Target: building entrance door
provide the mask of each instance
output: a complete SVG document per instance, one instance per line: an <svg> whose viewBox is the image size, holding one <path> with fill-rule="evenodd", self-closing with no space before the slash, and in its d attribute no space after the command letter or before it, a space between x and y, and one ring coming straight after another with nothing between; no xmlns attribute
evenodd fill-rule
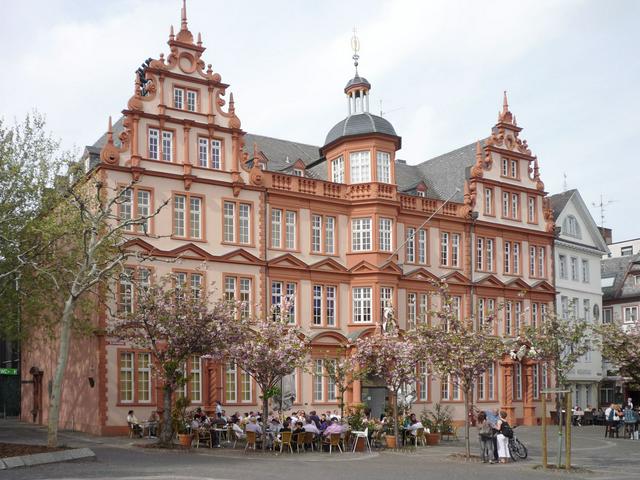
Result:
<svg viewBox="0 0 640 480"><path fill-rule="evenodd" d="M385 410L387 403L387 391L386 387L363 387L361 394L362 402L371 409L371 418L380 418L380 416Z"/></svg>

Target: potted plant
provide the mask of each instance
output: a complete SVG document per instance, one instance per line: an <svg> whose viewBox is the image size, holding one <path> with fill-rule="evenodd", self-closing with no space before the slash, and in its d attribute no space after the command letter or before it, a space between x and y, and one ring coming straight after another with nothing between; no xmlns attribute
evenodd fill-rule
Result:
<svg viewBox="0 0 640 480"><path fill-rule="evenodd" d="M357 431L364 431L367 426L365 416L363 411L366 405L362 404L353 404L349 409L349 414L346 420L352 432ZM362 452L365 450L365 444L363 438L358 438L356 446L355 451Z"/></svg>
<svg viewBox="0 0 640 480"><path fill-rule="evenodd" d="M185 447L190 448L192 443L193 435L190 431L190 421L189 416L187 413L187 409L190 404L190 400L186 397L179 397L176 401L172 413L172 422L174 431L177 432L178 438L180 445Z"/></svg>
<svg viewBox="0 0 640 480"><path fill-rule="evenodd" d="M421 421L429 433L426 433L427 445L437 445L441 437L441 434L451 432L453 427L453 422L451 412L448 406L443 407L440 403L436 403L431 411L424 409L421 414Z"/></svg>

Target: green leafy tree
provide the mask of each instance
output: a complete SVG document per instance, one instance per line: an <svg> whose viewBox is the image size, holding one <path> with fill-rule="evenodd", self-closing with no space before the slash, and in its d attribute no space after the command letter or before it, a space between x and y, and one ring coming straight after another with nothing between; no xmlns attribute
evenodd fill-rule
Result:
<svg viewBox="0 0 640 480"><path fill-rule="evenodd" d="M628 377L636 384L640 384L640 326L637 324L626 325L622 326L617 324L608 324L600 327L598 331L601 337L600 341L603 357L614 364L621 376Z"/></svg>

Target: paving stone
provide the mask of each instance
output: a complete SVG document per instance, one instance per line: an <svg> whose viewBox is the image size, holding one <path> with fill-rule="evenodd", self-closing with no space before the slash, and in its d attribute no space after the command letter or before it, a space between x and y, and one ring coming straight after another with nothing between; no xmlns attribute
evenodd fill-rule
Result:
<svg viewBox="0 0 640 480"><path fill-rule="evenodd" d="M25 466L25 464L23 460L23 457L19 456L15 457L8 457L3 459L3 460L5 464L8 469L13 468L21 467Z"/></svg>

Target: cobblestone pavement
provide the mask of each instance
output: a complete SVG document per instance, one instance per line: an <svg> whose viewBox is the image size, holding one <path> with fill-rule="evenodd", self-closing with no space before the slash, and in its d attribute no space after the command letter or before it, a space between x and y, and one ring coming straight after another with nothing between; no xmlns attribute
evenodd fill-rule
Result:
<svg viewBox="0 0 640 480"><path fill-rule="evenodd" d="M520 427L516 431L519 438L528 446L530 455L526 461L502 465L487 465L475 462L467 463L451 456L462 451L462 441L443 442L437 447L422 447L398 452L374 451L373 455L312 453L275 455L261 452L245 454L242 449L193 449L189 452L148 449L136 446L149 441L125 438L96 437L74 432L61 432L61 441L71 447L90 447L97 455L97 461L54 464L0 472L0 478L23 479L110 479L189 480L290 479L303 480L354 479L386 480L441 479L451 480L464 479L547 479L640 480L640 442L623 439L605 439L603 427L578 427L573 433L573 464L587 470L571 474L548 472L533 468L541 463L540 427ZM47 434L44 429L9 420L0 422L0 442L43 443ZM556 441L555 430L548 431L549 461L554 462ZM477 450L475 430L472 428L472 448Z"/></svg>

